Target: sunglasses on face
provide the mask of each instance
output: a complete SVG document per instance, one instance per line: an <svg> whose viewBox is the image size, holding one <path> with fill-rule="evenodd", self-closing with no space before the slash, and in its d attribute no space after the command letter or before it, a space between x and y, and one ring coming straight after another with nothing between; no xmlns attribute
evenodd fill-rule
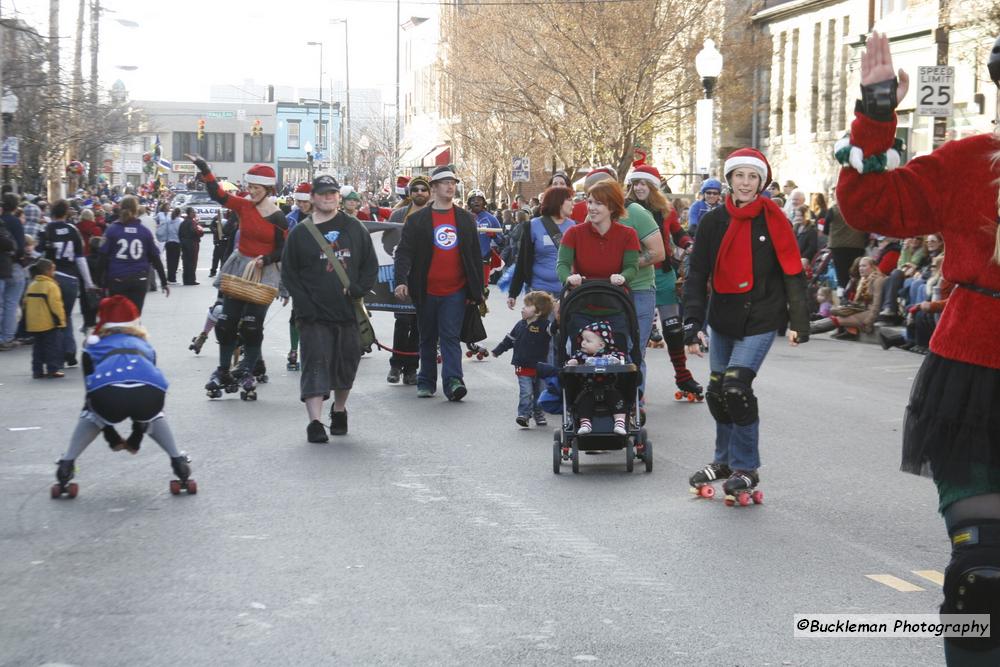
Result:
<svg viewBox="0 0 1000 667"><path fill-rule="evenodd" d="M429 192L428 191L428 189L424 187L414 187L416 188L411 188L411 193Z"/></svg>

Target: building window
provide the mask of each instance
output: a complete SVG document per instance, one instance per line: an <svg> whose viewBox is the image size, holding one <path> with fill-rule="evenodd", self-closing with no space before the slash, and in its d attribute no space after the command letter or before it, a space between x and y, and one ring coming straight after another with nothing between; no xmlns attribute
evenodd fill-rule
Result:
<svg viewBox="0 0 1000 667"><path fill-rule="evenodd" d="M243 134L243 161L247 162L270 163L274 162L274 134L267 134L259 136L253 136L250 134Z"/></svg>
<svg viewBox="0 0 1000 667"><path fill-rule="evenodd" d="M314 123L314 128L315 146L316 150L324 149L327 145L326 138L327 123L325 119L323 123L317 120Z"/></svg>
<svg viewBox="0 0 1000 667"><path fill-rule="evenodd" d="M193 132L174 132L172 135L172 155L175 160L179 160L186 154L203 155L204 147L204 142L197 139L197 133Z"/></svg>
<svg viewBox="0 0 1000 667"><path fill-rule="evenodd" d="M838 117L838 130L846 129L847 123L848 92L847 83L847 73L849 58L849 48L848 44L851 24L850 21L850 16L844 16L842 26L842 38L841 55L839 71L839 80L838 84L839 94Z"/></svg>
<svg viewBox="0 0 1000 667"><path fill-rule="evenodd" d="M791 135L796 135L798 78L799 52L799 29L797 28L792 31L790 62L790 89L789 102L788 133Z"/></svg>
<svg viewBox="0 0 1000 667"><path fill-rule="evenodd" d="M785 92L786 57L787 37L787 33L783 32L780 36L778 54L778 74L776 84L776 94L774 98L776 102L775 111L775 133L778 137L783 134L783 130L784 106L786 97Z"/></svg>
<svg viewBox="0 0 1000 667"><path fill-rule="evenodd" d="M819 119L820 91L820 68L821 46L821 23L817 22L814 26L811 80L810 121L810 132L815 134L818 130Z"/></svg>
<svg viewBox="0 0 1000 667"><path fill-rule="evenodd" d="M299 149L301 145L300 139L301 121L297 120L289 120L287 123L287 149Z"/></svg>
<svg viewBox="0 0 1000 667"><path fill-rule="evenodd" d="M825 63L822 98L823 102L823 129L828 132L834 131L833 121L834 63L836 56L836 20L831 18L828 22L826 40Z"/></svg>
<svg viewBox="0 0 1000 667"><path fill-rule="evenodd" d="M206 160L220 162L235 162L235 133L210 133L205 133L205 142L206 148L203 154Z"/></svg>
<svg viewBox="0 0 1000 667"><path fill-rule="evenodd" d="M881 0L881 17L887 16L887 15L904 11L907 7L907 0Z"/></svg>

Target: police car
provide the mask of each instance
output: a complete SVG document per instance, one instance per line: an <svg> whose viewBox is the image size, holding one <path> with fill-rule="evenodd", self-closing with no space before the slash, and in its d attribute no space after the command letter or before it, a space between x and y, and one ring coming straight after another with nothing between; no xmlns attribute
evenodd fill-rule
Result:
<svg viewBox="0 0 1000 667"><path fill-rule="evenodd" d="M204 227L209 226L221 209L224 217L228 209L225 209L211 198L207 192L198 191L179 194L171 201L171 208L179 208L183 211L189 207L194 209L200 224Z"/></svg>

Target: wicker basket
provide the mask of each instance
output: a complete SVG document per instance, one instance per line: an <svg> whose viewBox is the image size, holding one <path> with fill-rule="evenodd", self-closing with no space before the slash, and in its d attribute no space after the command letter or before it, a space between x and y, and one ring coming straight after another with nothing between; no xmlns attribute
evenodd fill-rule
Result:
<svg viewBox="0 0 1000 667"><path fill-rule="evenodd" d="M274 301L278 294L278 289L260 282L263 274L263 269L257 266L255 261L250 261L243 270L242 276L226 274L221 275L220 290L225 296L260 305L267 305Z"/></svg>

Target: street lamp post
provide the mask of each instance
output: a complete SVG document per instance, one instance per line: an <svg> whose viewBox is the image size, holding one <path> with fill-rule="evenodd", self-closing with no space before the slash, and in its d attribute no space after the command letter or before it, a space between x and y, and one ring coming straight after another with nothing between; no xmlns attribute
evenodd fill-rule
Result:
<svg viewBox="0 0 1000 667"><path fill-rule="evenodd" d="M395 93L395 133L393 162L394 172L398 174L399 168L401 124L400 91L400 36L402 30L411 27L415 27L428 20L427 18L413 16L404 24L400 22L401 16L401 1L397 0L396 25L397 23L396 42L396 70Z"/></svg>
<svg viewBox="0 0 1000 667"><path fill-rule="evenodd" d="M310 182L313 180L314 172L314 163L313 148L312 144L308 141L306 141L304 148L306 152L306 157L308 168L308 179Z"/></svg>
<svg viewBox="0 0 1000 667"><path fill-rule="evenodd" d="M324 146L323 139L324 134L323 115L323 106L322 102L323 98L322 91L323 63L323 41L308 41L306 44L310 46L319 46L320 57L319 62L319 91L318 98L320 102L319 107L319 131L317 139L317 150L322 151Z"/></svg>
<svg viewBox="0 0 1000 667"><path fill-rule="evenodd" d="M723 65L723 57L716 47L713 39L705 39L702 50L696 55L695 62L696 71L701 78L705 95L704 99L698 100L696 106L696 171L705 175L711 173L714 114L713 91Z"/></svg>
<svg viewBox="0 0 1000 667"><path fill-rule="evenodd" d="M349 61L349 43L348 18L343 18L339 19L331 19L330 25L344 24L345 50L345 76L346 130L346 140L349 144L351 140L351 115L350 94ZM353 179L353 160L349 148L344 148L342 142L342 149L346 151L347 157L347 174Z"/></svg>

